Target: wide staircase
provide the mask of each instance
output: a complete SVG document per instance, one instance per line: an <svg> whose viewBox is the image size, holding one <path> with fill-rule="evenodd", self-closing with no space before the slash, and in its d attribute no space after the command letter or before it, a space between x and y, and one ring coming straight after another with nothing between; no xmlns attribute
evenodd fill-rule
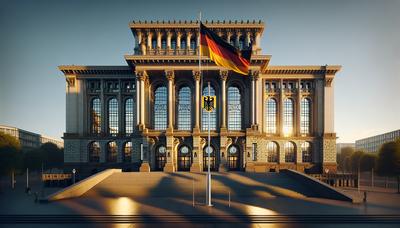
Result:
<svg viewBox="0 0 400 228"><path fill-rule="evenodd" d="M199 174L186 172L177 172L173 173L155 172L146 173L134 172L124 172L113 174L95 186L81 197L180 197L188 198L194 195L198 198L205 197L206 193L206 173ZM224 173L212 173L212 193L214 198L225 198L230 195L233 197L289 197L300 198L310 196L317 196L313 190L308 188L303 184L282 173L262 173L226 172Z"/></svg>

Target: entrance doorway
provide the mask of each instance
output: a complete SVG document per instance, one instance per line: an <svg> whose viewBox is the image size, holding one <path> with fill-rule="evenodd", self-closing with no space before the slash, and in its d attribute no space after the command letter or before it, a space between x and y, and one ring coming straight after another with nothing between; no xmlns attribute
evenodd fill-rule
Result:
<svg viewBox="0 0 400 228"><path fill-rule="evenodd" d="M156 148L155 158L156 156L156 170L159 171L163 171L164 165L165 167L166 159L166 147L163 145L161 145Z"/></svg>
<svg viewBox="0 0 400 228"><path fill-rule="evenodd" d="M228 169L233 171L236 170L240 170L240 151L237 145L231 145L228 150Z"/></svg>
<svg viewBox="0 0 400 228"><path fill-rule="evenodd" d="M210 154L210 170L212 171L216 171L216 153L213 147L211 145L210 147L206 146L203 150L203 169L204 171L208 171L208 154Z"/></svg>
<svg viewBox="0 0 400 228"><path fill-rule="evenodd" d="M180 147L178 153L178 171L190 171L190 168L192 161L191 151L188 146L184 145Z"/></svg>

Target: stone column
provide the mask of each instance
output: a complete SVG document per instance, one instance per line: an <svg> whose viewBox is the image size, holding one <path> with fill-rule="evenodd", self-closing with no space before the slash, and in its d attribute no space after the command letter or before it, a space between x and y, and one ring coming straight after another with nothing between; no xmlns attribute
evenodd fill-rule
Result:
<svg viewBox="0 0 400 228"><path fill-rule="evenodd" d="M168 50L171 49L171 41L172 33L173 32L169 31L167 33L167 48Z"/></svg>
<svg viewBox="0 0 400 228"><path fill-rule="evenodd" d="M235 46L238 47L239 47L239 42L241 34L242 35L239 31L237 34L236 32L236 37Z"/></svg>
<svg viewBox="0 0 400 228"><path fill-rule="evenodd" d="M147 35L147 42L148 50L152 50L152 35L154 35L150 32L148 32Z"/></svg>
<svg viewBox="0 0 400 228"><path fill-rule="evenodd" d="M167 70L166 69L165 74L168 80L168 129L173 130L173 119L174 121L173 108L174 104L173 99L173 91L174 75L174 71L172 70Z"/></svg>
<svg viewBox="0 0 400 228"><path fill-rule="evenodd" d="M160 49L161 49L161 40L162 34L159 30L157 33L157 48Z"/></svg>
<svg viewBox="0 0 400 228"><path fill-rule="evenodd" d="M251 76L251 122L252 128L253 130L257 130L258 126L257 127L256 116L257 111L256 104L256 82L259 78L259 71L252 71L250 72Z"/></svg>
<svg viewBox="0 0 400 228"><path fill-rule="evenodd" d="M246 32L246 36L245 43L246 41L245 46L245 47L249 47L251 40L251 33L250 32Z"/></svg>
<svg viewBox="0 0 400 228"><path fill-rule="evenodd" d="M200 101L201 97L200 84L200 78L201 76L200 71L196 70L193 70L192 72L194 80L195 80L195 127L193 127L197 130L199 130L200 108Z"/></svg>
<svg viewBox="0 0 400 228"><path fill-rule="evenodd" d="M187 49L190 50L191 49L190 44L192 33L188 32L187 31L186 37L187 41L186 44L187 42L186 46L187 44Z"/></svg>
<svg viewBox="0 0 400 228"><path fill-rule="evenodd" d="M296 133L295 135L299 136L301 135L300 130L301 122L300 124L301 118L301 85L301 81L299 78L296 84L297 90L297 96L295 110L296 117L295 119Z"/></svg>
<svg viewBox="0 0 400 228"><path fill-rule="evenodd" d="M144 93L146 80L148 80L148 76L146 71L137 71L136 74L140 82L140 103L140 114L139 125L139 129L142 130L145 128L145 95Z"/></svg>
<svg viewBox="0 0 400 228"><path fill-rule="evenodd" d="M178 49L178 51L181 47L181 39L182 33L181 32L177 32L176 36L177 34L176 41L176 49Z"/></svg>
<svg viewBox="0 0 400 228"><path fill-rule="evenodd" d="M281 78L279 85L280 92L279 103L279 130L279 134L282 138L284 135L284 130L283 132L284 124L284 92L283 85L283 81Z"/></svg>
<svg viewBox="0 0 400 228"><path fill-rule="evenodd" d="M140 123L140 117L141 119L140 110L141 105L140 100L140 81L137 75L136 76L136 125L139 125Z"/></svg>
<svg viewBox="0 0 400 228"><path fill-rule="evenodd" d="M221 97L222 102L221 107L222 113L221 118L221 130L224 129L226 130L227 125L226 124L226 104L227 106L226 97L226 83L228 75L228 71L224 70L222 70L220 71L221 87Z"/></svg>

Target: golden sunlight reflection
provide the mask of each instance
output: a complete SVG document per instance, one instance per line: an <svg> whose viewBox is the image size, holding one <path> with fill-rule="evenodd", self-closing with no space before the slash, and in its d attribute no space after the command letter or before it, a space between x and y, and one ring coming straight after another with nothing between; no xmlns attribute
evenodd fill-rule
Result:
<svg viewBox="0 0 400 228"><path fill-rule="evenodd" d="M115 199L108 202L109 208L109 213L115 215L128 215L137 214L137 212L139 204L130 198L126 197L119 197Z"/></svg>
<svg viewBox="0 0 400 228"><path fill-rule="evenodd" d="M256 206L252 205L243 205L245 209L246 213L246 214L253 215L276 215L278 214L274 211L269 209Z"/></svg>
<svg viewBox="0 0 400 228"><path fill-rule="evenodd" d="M292 128L287 126L284 126L283 129L283 133L284 137L287 137L291 135L292 133Z"/></svg>

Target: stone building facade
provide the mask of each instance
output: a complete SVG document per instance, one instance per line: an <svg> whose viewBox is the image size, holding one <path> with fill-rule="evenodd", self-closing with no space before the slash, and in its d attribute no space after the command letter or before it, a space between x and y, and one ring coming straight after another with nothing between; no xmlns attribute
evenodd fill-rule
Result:
<svg viewBox="0 0 400 228"><path fill-rule="evenodd" d="M113 167L144 171L185 171L200 172L205 170L207 153L211 154L211 166L214 171L242 170L250 172L266 172L289 168L305 172L336 172L336 135L334 129L334 77L342 66L269 66L271 55L262 55L260 42L265 26L263 22L212 21L203 23L228 42L240 49L251 47L253 51L249 76L244 76L218 66L205 57L199 57L199 35L198 22L190 21L144 21L129 23L135 39L134 53L125 56L127 66L59 66L66 79L66 131L64 135L66 164L100 168ZM200 107L201 95L217 95L217 109L210 114L210 123L207 114ZM211 130L211 147L207 146L208 123Z"/></svg>

